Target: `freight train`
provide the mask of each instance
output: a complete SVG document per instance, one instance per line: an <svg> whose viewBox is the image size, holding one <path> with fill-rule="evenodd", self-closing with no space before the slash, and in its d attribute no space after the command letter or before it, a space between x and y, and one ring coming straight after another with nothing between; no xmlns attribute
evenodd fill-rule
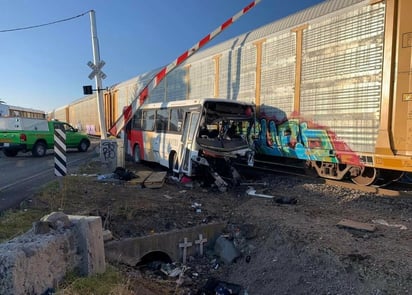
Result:
<svg viewBox="0 0 412 295"><path fill-rule="evenodd" d="M153 91L148 99L149 103L212 97L255 103L257 116L252 139L257 156L274 161L300 161L310 171L315 172L321 177L340 180L348 178L360 185L386 184L397 180L406 172L412 172L412 19L408 15L412 8L412 0L329 0L201 51L191 57L168 75ZM112 86L104 94L106 126L112 126L116 119L158 71L154 70ZM96 102L96 94L82 98L51 113L50 117L67 121L91 133L99 133ZM128 146L128 152L133 155L133 147Z"/></svg>

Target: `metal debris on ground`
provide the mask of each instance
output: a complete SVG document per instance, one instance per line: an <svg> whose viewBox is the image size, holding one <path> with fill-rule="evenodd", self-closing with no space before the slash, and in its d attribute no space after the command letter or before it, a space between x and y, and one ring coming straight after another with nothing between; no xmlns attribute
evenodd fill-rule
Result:
<svg viewBox="0 0 412 295"><path fill-rule="evenodd" d="M214 172L210 174L214 179L215 180L214 183L220 192L226 192L227 190L228 185L218 173Z"/></svg>
<svg viewBox="0 0 412 295"><path fill-rule="evenodd" d="M274 199L275 203L282 204L289 204L293 205L297 204L297 199L293 197L283 196L281 197L277 197Z"/></svg>
<svg viewBox="0 0 412 295"><path fill-rule="evenodd" d="M397 224L390 224L386 221L382 219L376 219L378 220L373 220L371 221L375 224L383 225L389 227L395 227L400 229L401 230L407 230L407 227L405 225Z"/></svg>
<svg viewBox="0 0 412 295"><path fill-rule="evenodd" d="M166 263L168 264L161 264L160 271L166 275L170 277L175 277L179 276L182 272L182 268L181 267L174 264Z"/></svg>
<svg viewBox="0 0 412 295"><path fill-rule="evenodd" d="M265 187L269 185L267 182L252 182L250 183L240 183L239 185L243 186L247 186L260 185Z"/></svg>
<svg viewBox="0 0 412 295"><path fill-rule="evenodd" d="M196 213L201 213L201 208L202 204L195 202L191 205L192 209L193 207Z"/></svg>
<svg viewBox="0 0 412 295"><path fill-rule="evenodd" d="M209 278L206 283L199 291L197 294L204 295L228 295L230 294L235 295L239 295L242 289L243 288L239 285L230 283L215 279L216 278Z"/></svg>
<svg viewBox="0 0 412 295"><path fill-rule="evenodd" d="M251 196L261 197L266 198L272 199L275 197L270 195L260 194L256 193L256 191L253 187L249 187L246 191L247 194Z"/></svg>

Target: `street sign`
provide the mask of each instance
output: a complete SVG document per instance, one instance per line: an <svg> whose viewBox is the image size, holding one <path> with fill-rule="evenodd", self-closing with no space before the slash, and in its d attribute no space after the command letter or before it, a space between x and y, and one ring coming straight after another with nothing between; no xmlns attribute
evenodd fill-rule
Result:
<svg viewBox="0 0 412 295"><path fill-rule="evenodd" d="M95 65L93 62L89 61L87 64L93 71L89 74L88 78L91 79L92 79L96 76L101 77L99 78L104 79L106 78L106 74L102 71L101 70L105 63L102 59L98 64L99 65Z"/></svg>

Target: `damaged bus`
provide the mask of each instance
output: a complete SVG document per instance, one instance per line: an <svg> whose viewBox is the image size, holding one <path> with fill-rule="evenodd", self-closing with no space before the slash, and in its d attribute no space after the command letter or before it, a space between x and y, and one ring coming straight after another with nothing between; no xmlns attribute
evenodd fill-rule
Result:
<svg viewBox="0 0 412 295"><path fill-rule="evenodd" d="M189 177L211 175L220 186L226 187L228 178L230 182L238 181L239 176L232 164L238 162L252 166L254 154L251 135L255 120L255 106L250 103L241 102L224 99L209 98L205 99L197 99L145 104L138 109L133 118L126 128L128 151L136 163L143 161L155 162L167 168L176 175Z"/></svg>

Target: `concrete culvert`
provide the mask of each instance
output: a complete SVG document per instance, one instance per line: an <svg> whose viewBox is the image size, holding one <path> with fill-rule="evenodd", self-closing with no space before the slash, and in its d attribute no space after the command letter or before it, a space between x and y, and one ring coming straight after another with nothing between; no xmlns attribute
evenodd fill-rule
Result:
<svg viewBox="0 0 412 295"><path fill-rule="evenodd" d="M172 260L169 255L164 252L160 251L154 251L147 254L142 257L139 263L137 263L136 267L141 268L146 268L146 267L152 270L160 270L161 264L173 263L172 262Z"/></svg>

